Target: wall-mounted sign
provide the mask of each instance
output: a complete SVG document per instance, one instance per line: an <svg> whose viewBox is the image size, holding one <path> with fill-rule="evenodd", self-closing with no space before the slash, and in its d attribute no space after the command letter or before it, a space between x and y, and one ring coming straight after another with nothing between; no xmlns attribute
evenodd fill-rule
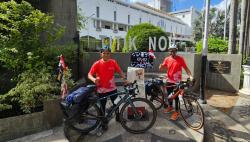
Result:
<svg viewBox="0 0 250 142"><path fill-rule="evenodd" d="M231 62L229 61L209 61L209 71L213 73L228 74L232 73L231 72Z"/></svg>
<svg viewBox="0 0 250 142"><path fill-rule="evenodd" d="M153 66L153 62L151 59L150 61L149 54L148 52L133 52L131 55L131 61L130 65L131 67L144 68L152 68Z"/></svg>

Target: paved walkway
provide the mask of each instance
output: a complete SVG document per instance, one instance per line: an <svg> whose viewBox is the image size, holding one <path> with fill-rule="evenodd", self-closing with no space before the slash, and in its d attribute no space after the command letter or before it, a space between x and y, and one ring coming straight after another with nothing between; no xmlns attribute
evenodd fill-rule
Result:
<svg viewBox="0 0 250 142"><path fill-rule="evenodd" d="M207 90L206 92L207 96L206 96L208 105L203 105L206 121L205 122L205 136L204 141L207 142L250 142L250 97L243 96L239 96L239 95L221 91L213 90Z"/></svg>
<svg viewBox="0 0 250 142"><path fill-rule="evenodd" d="M180 119L176 122L169 121L170 115L165 114L161 113L162 110L159 111L156 123L149 131L144 134L137 134L137 135L129 133L124 130L119 123L112 119L109 125L109 130L105 132L102 136L98 137L94 132L88 135L82 135L75 131L70 129L65 129L61 126L41 133L28 136L24 137L20 139L16 139L10 142L27 142L31 141L40 142L67 142L64 132L70 141L74 142L78 141L80 142L89 141L93 142L97 141L114 142L166 142L164 141L178 142L195 141L202 142L204 138L204 142L250 142L250 97L242 96L235 94L214 90L207 90L206 95L207 100L207 104L202 106L204 110L205 116L205 127L199 131L194 131L186 127L182 120Z"/></svg>
<svg viewBox="0 0 250 142"><path fill-rule="evenodd" d="M156 122L153 128L152 128L147 132L143 134L132 134L123 129L121 125L113 119L109 122L109 129L105 132L104 132L102 136L97 136L95 130L88 135L83 135L69 128L59 127L55 128L52 130L46 131L42 133L37 134L24 137L20 139L13 140L12 142L32 141L37 142L48 142L46 141L55 142L67 142L68 140L74 142L78 141L79 142L91 141L92 142L99 142L103 141L108 142L163 142L167 141L176 142L202 142L203 140L204 128L199 131L195 131L187 128L181 118L175 122L170 121L170 114L164 114L160 112L163 110L159 110ZM68 139L67 141L66 136Z"/></svg>

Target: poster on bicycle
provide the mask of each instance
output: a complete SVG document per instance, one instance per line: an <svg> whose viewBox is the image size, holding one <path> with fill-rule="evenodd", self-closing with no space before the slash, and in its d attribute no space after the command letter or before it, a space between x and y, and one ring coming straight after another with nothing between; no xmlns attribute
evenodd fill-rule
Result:
<svg viewBox="0 0 250 142"><path fill-rule="evenodd" d="M128 67L127 72L127 80L130 82L134 82L136 80L138 85L139 91L139 96L140 94L143 98L145 95L145 91L144 76L144 68Z"/></svg>

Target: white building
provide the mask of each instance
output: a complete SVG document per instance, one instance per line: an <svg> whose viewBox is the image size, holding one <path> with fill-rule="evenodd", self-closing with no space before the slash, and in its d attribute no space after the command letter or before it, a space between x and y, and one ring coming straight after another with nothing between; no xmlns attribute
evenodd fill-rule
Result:
<svg viewBox="0 0 250 142"><path fill-rule="evenodd" d="M86 23L85 29L80 32L80 36L89 37L93 37L101 41L102 45L107 38L109 41L110 46L113 38L120 39L122 40L118 40L118 45L124 44L125 39L128 29L137 24L144 23L150 23L156 26L160 26L165 32L170 34L174 38L178 38L179 40L190 41L192 34L192 30L189 24L184 22L180 19L160 10L151 7L141 3L128 3L123 1L117 0L78 0L78 7L80 7L82 11L79 12L87 18Z"/></svg>
<svg viewBox="0 0 250 142"><path fill-rule="evenodd" d="M200 12L199 12L192 7L190 9L182 10L169 13L170 14L180 19L190 27L191 27L191 30L193 30L195 20L198 18L199 18L200 14Z"/></svg>

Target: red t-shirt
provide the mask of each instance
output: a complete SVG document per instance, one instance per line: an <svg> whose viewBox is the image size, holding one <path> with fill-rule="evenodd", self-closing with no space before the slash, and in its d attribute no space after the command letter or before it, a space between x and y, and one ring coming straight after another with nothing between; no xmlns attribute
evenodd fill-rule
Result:
<svg viewBox="0 0 250 142"><path fill-rule="evenodd" d="M182 66L185 70L187 67L187 66L184 60L181 56L176 55L174 59L172 56L170 56L165 58L163 62L163 66L167 68L167 73L166 75L169 81L169 82L173 83L177 83L177 82L181 81L182 77Z"/></svg>
<svg viewBox="0 0 250 142"><path fill-rule="evenodd" d="M98 93L104 93L112 91L116 89L115 81L114 80L114 73L116 72L120 73L121 71L120 67L119 66L115 60L111 59L105 62L103 59L99 59L101 60L96 61L92 66L89 72L89 74L94 75L95 73L96 77L98 77L100 78L99 85L98 84L97 89Z"/></svg>

